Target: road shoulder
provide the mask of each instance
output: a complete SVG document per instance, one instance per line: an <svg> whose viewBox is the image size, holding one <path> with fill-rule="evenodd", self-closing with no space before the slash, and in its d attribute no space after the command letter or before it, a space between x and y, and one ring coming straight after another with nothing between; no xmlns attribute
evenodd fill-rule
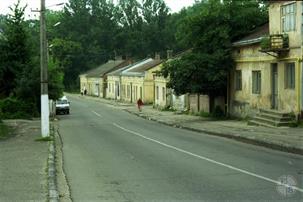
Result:
<svg viewBox="0 0 303 202"><path fill-rule="evenodd" d="M48 143L35 141L36 139L40 138L40 121L16 120L7 120L3 122L14 128L16 135L0 142L0 162L6 162L0 164L0 180L1 178L0 188L1 192L0 197L0 201L47 201L47 180L46 173L48 153Z"/></svg>

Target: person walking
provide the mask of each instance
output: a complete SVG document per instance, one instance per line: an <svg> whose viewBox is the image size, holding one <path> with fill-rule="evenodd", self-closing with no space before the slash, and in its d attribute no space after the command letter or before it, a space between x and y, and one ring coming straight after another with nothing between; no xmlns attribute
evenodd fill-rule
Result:
<svg viewBox="0 0 303 202"><path fill-rule="evenodd" d="M144 104L141 98L139 98L137 102L138 109L141 113L142 110L142 107Z"/></svg>

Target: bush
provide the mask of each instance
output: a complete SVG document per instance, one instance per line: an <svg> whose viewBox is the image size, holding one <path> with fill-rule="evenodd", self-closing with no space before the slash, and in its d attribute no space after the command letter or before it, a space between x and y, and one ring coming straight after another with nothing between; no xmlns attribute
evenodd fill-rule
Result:
<svg viewBox="0 0 303 202"><path fill-rule="evenodd" d="M35 104L22 101L15 98L10 97L0 101L0 113L1 119L29 119L38 115Z"/></svg>
<svg viewBox="0 0 303 202"><path fill-rule="evenodd" d="M176 110L169 106L167 106L163 108L162 107L161 111L168 111L175 112Z"/></svg>
<svg viewBox="0 0 303 202"><path fill-rule="evenodd" d="M0 107L0 125L2 123L3 117L3 113Z"/></svg>
<svg viewBox="0 0 303 202"><path fill-rule="evenodd" d="M199 114L199 116L207 118L211 116L210 115L208 112L200 111Z"/></svg>
<svg viewBox="0 0 303 202"><path fill-rule="evenodd" d="M216 106L214 110L211 115L213 117L217 118L221 118L225 116L224 112L221 108L220 106Z"/></svg>
<svg viewBox="0 0 303 202"><path fill-rule="evenodd" d="M264 36L261 40L261 41L260 45L262 50L264 50L269 49L271 45L270 38L271 37L267 36L265 38Z"/></svg>

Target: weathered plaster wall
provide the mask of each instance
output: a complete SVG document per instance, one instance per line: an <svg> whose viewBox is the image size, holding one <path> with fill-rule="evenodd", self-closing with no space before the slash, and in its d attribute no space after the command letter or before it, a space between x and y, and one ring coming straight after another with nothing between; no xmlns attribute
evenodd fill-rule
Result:
<svg viewBox="0 0 303 202"><path fill-rule="evenodd" d="M281 14L281 6L289 4L289 3L296 2L296 26L295 31L286 32L289 36L289 40L290 46L291 48L295 47L299 48L302 41L301 34L300 29L301 31L302 21L302 2L300 1L286 1L284 2L271 3L269 7L269 14L270 30L270 34L280 34L282 33Z"/></svg>
<svg viewBox="0 0 303 202"><path fill-rule="evenodd" d="M121 84L125 86L126 86L130 86L131 90L130 91L131 95L128 97L121 98L125 101L129 102L136 103L137 99L139 99L140 95L140 88L142 88L142 92L143 98L142 97L143 102L145 102L144 97L144 85L143 87L144 81L144 77L130 76L122 76L121 80ZM127 87L126 87L126 91L127 91Z"/></svg>
<svg viewBox="0 0 303 202"><path fill-rule="evenodd" d="M257 45L240 48L240 55L238 50L235 50L234 54L236 61L236 65L235 70L242 70L242 90L238 91L235 90L235 86L234 71L231 76L231 96L232 114L244 117L247 116L253 116L259 108L271 109L272 92L271 73L271 63L278 63L278 110L288 112L296 112L298 108L297 96L298 86L294 89L285 89L285 63L290 62L295 62L296 75L299 75L299 66L297 62L296 55L292 55L297 51L291 51L288 57L275 59L274 57L264 55L263 53L253 51L261 48ZM257 70L261 71L261 94L252 94L252 72Z"/></svg>
<svg viewBox="0 0 303 202"><path fill-rule="evenodd" d="M167 84L167 79L164 79L166 78L160 76L156 76L154 81L155 83L155 91L158 86L159 92L158 100L156 95L154 98L154 106L161 109L165 108L169 105L170 105L168 98L169 91L166 86ZM165 90L165 94L163 97L163 90L162 92L163 87ZM164 96L164 100L163 98Z"/></svg>
<svg viewBox="0 0 303 202"><path fill-rule="evenodd" d="M116 82L119 82L120 80L120 76L115 76L111 75L107 77L107 83L106 94L106 98L111 99L116 99L116 90L115 86ZM111 88L111 91L109 91L109 88Z"/></svg>
<svg viewBox="0 0 303 202"><path fill-rule="evenodd" d="M87 90L88 82L87 84L87 79L85 75L80 75L80 93L85 87Z"/></svg>

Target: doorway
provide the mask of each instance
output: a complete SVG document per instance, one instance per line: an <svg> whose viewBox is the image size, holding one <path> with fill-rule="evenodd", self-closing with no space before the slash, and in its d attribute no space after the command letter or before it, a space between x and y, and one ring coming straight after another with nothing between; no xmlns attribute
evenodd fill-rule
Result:
<svg viewBox="0 0 303 202"><path fill-rule="evenodd" d="M271 83L272 101L271 103L272 109L276 109L277 111L278 107L278 67L277 63L272 63L271 66Z"/></svg>

